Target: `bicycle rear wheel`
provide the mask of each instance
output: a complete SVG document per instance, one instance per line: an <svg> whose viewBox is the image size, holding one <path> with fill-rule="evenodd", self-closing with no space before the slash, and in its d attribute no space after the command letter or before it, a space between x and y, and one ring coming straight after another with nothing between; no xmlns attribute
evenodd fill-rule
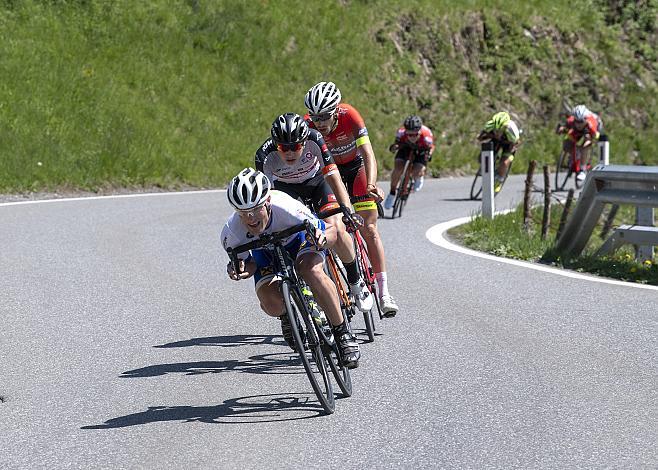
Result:
<svg viewBox="0 0 658 470"><path fill-rule="evenodd" d="M555 176L555 191L563 191L567 183L569 178L572 174L571 164L570 164L568 152L562 151L557 160Z"/></svg>
<svg viewBox="0 0 658 470"><path fill-rule="evenodd" d="M312 387L322 407L327 414L333 413L335 409L335 399L331 382L328 373L328 365L324 354L313 322L299 293L288 284L285 280L281 285L281 289L286 308L286 313L290 321L296 350L301 360ZM300 324L303 328L308 344L308 352L300 333Z"/></svg>
<svg viewBox="0 0 658 470"><path fill-rule="evenodd" d="M476 200L482 194L482 189L481 168L478 168L477 172L472 183L470 193L470 200Z"/></svg>

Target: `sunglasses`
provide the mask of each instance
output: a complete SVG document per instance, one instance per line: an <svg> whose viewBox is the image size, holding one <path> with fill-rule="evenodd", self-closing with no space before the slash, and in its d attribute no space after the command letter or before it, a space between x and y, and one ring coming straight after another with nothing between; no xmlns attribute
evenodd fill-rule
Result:
<svg viewBox="0 0 658 470"><path fill-rule="evenodd" d="M329 113L326 113L317 115L311 114L309 115L312 121L315 122L321 122L329 120L334 116L333 112Z"/></svg>
<svg viewBox="0 0 658 470"><path fill-rule="evenodd" d="M277 149L282 152L293 152L301 150L303 148L303 144L301 143L292 143L288 144L280 143L281 144L277 144Z"/></svg>
<svg viewBox="0 0 658 470"><path fill-rule="evenodd" d="M262 212L266 205L265 203L262 204L257 206L251 209L247 210L236 210L239 216L245 217L249 217L250 216L255 217L258 213Z"/></svg>

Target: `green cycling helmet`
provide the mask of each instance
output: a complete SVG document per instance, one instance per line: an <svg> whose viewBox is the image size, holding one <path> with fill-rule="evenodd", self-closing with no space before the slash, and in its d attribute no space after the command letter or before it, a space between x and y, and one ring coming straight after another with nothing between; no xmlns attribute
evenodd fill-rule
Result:
<svg viewBox="0 0 658 470"><path fill-rule="evenodd" d="M491 132L504 129L511 120L509 113L503 111L495 114L493 116L485 125L484 130L486 132Z"/></svg>
<svg viewBox="0 0 658 470"><path fill-rule="evenodd" d="M491 120L493 126L493 130L498 130L503 128L511 121L511 117L508 113L503 111L495 114Z"/></svg>

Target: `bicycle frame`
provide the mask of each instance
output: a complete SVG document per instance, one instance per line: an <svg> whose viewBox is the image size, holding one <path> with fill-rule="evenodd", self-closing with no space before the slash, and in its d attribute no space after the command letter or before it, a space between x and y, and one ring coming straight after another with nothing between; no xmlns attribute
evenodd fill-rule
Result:
<svg viewBox="0 0 658 470"><path fill-rule="evenodd" d="M351 322L351 308L353 303L343 284L341 275L334 257L334 253L329 253L326 259L327 268L330 276L334 282L340 302L341 309L347 313L347 320Z"/></svg>
<svg viewBox="0 0 658 470"><path fill-rule="evenodd" d="M401 193L400 197L407 197L411 193L411 189L413 185L412 171L413 169L413 158L416 154L414 152L410 152L405 162L402 174L402 178L399 186L399 190Z"/></svg>
<svg viewBox="0 0 658 470"><path fill-rule="evenodd" d="M335 342L329 339L313 319L308 303L302 291L303 280L296 275L295 262L285 249L283 241L295 233L306 230L307 235L314 236L315 227L307 220L305 222L276 233L263 235L254 241L227 250L234 270L238 272L239 263L236 254L259 248L266 248L273 256L274 273L281 278L280 291L291 326L296 350L300 358L313 389L325 412L333 413L335 405L334 393L328 374L328 369L333 374L346 397L351 395L351 381L348 369L335 364L332 352L339 362L339 355ZM306 344L300 332L300 322L303 322ZM318 380L315 374L320 374L322 381ZM310 353L312 358L307 357L306 348ZM313 368L312 362L317 368L317 373Z"/></svg>

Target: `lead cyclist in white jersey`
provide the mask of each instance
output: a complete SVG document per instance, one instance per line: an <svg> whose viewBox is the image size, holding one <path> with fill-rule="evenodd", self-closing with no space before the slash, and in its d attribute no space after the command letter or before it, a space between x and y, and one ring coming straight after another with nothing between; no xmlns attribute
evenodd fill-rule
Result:
<svg viewBox="0 0 658 470"><path fill-rule="evenodd" d="M284 193L271 189L271 183L264 174L251 168L246 168L233 178L227 190L228 199L235 211L225 224L221 233L221 239L224 249L237 247L263 234L281 231L308 220L316 227L316 241L319 247L332 246L336 243L336 228L315 217L306 206ZM300 232L286 239L284 246L295 261L296 270L309 286L316 300L326 314L340 350L342 363L349 368L357 368L360 355L358 343L343 318L335 285L323 270L324 254L307 241L304 233ZM280 318L283 335L289 345L293 348L292 329L285 311L285 306L280 289L280 281L272 271L272 261L268 250L258 249L239 255L239 275L228 262L227 271L232 280L240 280L254 276L256 292L262 309L271 316Z"/></svg>

